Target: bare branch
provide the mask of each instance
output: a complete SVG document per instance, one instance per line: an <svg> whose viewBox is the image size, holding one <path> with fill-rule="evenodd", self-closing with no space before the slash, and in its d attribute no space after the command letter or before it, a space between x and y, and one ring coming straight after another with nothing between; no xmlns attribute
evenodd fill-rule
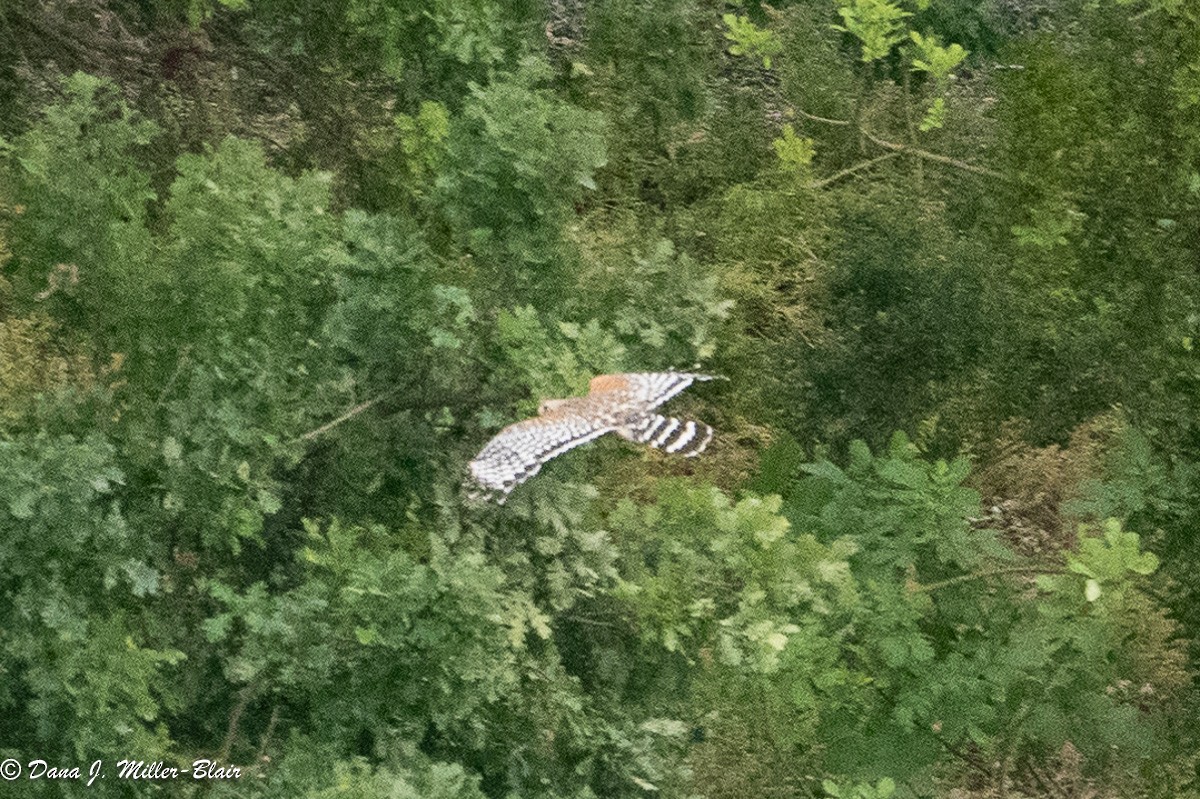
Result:
<svg viewBox="0 0 1200 799"><path fill-rule="evenodd" d="M223 745L217 759L221 762L228 762L231 750L237 737L240 719L256 692L256 684L250 684L242 688L238 694L238 699L231 713L228 725L227 732Z"/></svg>
<svg viewBox="0 0 1200 799"><path fill-rule="evenodd" d="M254 761L256 766L262 762L271 739L278 722L280 713L278 705L275 705L272 710L271 716L266 730L263 736Z"/></svg>
<svg viewBox="0 0 1200 799"><path fill-rule="evenodd" d="M867 169L882 162L898 156L901 153L895 152L891 152L840 171L828 177L813 182L811 186L818 189L822 188L850 175L862 170Z"/></svg>
<svg viewBox="0 0 1200 799"><path fill-rule="evenodd" d="M975 173L1003 179L1009 179L1004 174L957 159L911 146L883 140L864 128L859 129L863 136L878 146L896 153L907 153L923 159ZM830 125L849 126L853 125L853 121L832 119L818 116L793 107L791 110L797 115L805 119ZM843 173L839 173L825 180L830 181L842 177ZM867 162L851 169L862 168L874 162Z"/></svg>
<svg viewBox="0 0 1200 799"><path fill-rule="evenodd" d="M818 116L811 114L799 109L793 108L792 110L798 115L806 119L827 124L842 126L848 126L852 124L849 120L837 120Z"/></svg>
<svg viewBox="0 0 1200 799"><path fill-rule="evenodd" d="M319 427L300 435L295 441L306 441L311 440L327 432L337 426L349 420L372 407L382 400L395 393L395 389L383 393L354 407L335 419Z"/></svg>
<svg viewBox="0 0 1200 799"><path fill-rule="evenodd" d="M166 400L175 383L180 376L189 359L191 346L186 344L180 351L177 357L177 363L175 368L164 385L155 404L155 407L161 407Z"/></svg>
<svg viewBox="0 0 1200 799"><path fill-rule="evenodd" d="M1005 567L962 575L928 584L910 583L908 589L915 593L932 591L969 581L1006 574L1036 573L1041 574L1060 574L1064 572L1060 569L1052 567L1036 566L1027 566Z"/></svg>
<svg viewBox="0 0 1200 799"><path fill-rule="evenodd" d="M886 141L879 138L866 129L861 129L862 134L868 139L880 147L899 153L908 153L924 159L950 166L974 173L1002 179L1008 179L1004 174L957 159L909 146Z"/></svg>
<svg viewBox="0 0 1200 799"><path fill-rule="evenodd" d="M624 629L617 625L606 621L575 615L570 615L565 617L567 620L583 624L602 627L619 630Z"/></svg>

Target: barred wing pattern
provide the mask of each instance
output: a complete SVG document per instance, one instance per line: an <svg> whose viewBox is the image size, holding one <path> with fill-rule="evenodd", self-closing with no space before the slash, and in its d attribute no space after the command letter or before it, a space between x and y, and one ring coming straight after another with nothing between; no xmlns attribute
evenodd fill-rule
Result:
<svg viewBox="0 0 1200 799"><path fill-rule="evenodd" d="M656 372L654 373L632 373L597 376L590 381L588 398L603 396L620 397L621 401L629 403L640 403L640 410L645 411L658 407L687 388L695 381L714 380L713 376L693 373L673 372Z"/></svg>
<svg viewBox="0 0 1200 799"><path fill-rule="evenodd" d="M544 463L557 456L608 432L614 428L594 424L585 418L573 415L561 419L549 419L539 416L506 427L489 442L469 465L475 484L489 492L498 492L500 502L514 488L538 473Z"/></svg>
<svg viewBox="0 0 1200 799"><path fill-rule="evenodd" d="M712 380L710 375L678 372L603 375L592 378L588 396L543 401L538 416L506 427L490 441L469 465L474 485L502 503L514 488L535 475L548 460L612 431L629 440L650 445L665 452L690 457L700 454L712 439L713 429L706 424L666 417L650 412L698 380Z"/></svg>
<svg viewBox="0 0 1200 799"><path fill-rule="evenodd" d="M667 453L688 457L694 457L704 451L714 434L713 428L709 425L691 420L684 421L676 418L651 413L627 429L619 429L617 433L630 440L660 449Z"/></svg>

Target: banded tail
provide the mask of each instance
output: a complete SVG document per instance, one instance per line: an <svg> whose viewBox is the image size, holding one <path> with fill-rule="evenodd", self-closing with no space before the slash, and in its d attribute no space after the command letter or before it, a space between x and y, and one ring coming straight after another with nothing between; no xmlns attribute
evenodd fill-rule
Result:
<svg viewBox="0 0 1200 799"><path fill-rule="evenodd" d="M682 420L657 414L649 414L643 418L632 423L627 429L618 431L620 435L630 440L660 449L669 454L693 457L703 452L712 439L714 432L712 426L691 420Z"/></svg>

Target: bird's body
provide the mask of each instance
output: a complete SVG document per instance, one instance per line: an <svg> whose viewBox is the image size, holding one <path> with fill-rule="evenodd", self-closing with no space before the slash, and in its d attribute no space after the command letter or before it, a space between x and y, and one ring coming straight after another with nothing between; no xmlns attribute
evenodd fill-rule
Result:
<svg viewBox="0 0 1200 799"><path fill-rule="evenodd" d="M590 380L590 394L580 397L543 400L538 416L510 425L497 434L469 464L473 481L481 488L494 494L501 503L511 490L537 473L546 461L611 431L630 441L647 444L669 453L689 457L700 454L711 440L714 431L706 424L661 416L650 412L695 382L714 379L709 375L679 372L602 374Z"/></svg>

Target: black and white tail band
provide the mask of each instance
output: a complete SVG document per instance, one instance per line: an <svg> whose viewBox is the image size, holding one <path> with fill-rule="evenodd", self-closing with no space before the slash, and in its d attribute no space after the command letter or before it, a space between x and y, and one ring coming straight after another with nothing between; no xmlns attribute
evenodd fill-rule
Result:
<svg viewBox="0 0 1200 799"><path fill-rule="evenodd" d="M629 439L649 445L670 454L691 457L703 452L712 439L714 431L709 425L691 420L682 420L657 414L651 414L631 426Z"/></svg>

